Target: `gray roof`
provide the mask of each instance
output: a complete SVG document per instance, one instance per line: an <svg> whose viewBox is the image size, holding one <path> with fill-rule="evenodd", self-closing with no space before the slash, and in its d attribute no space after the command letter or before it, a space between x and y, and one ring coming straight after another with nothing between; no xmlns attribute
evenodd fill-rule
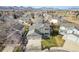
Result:
<svg viewBox="0 0 79 59"><path fill-rule="evenodd" d="M38 23L40 24L36 23L34 24L31 26L30 26L29 30L38 29L44 26L42 23Z"/></svg>
<svg viewBox="0 0 79 59"><path fill-rule="evenodd" d="M24 26L23 25L18 23L19 24L17 24L12 27L18 30L22 30L22 29Z"/></svg>
<svg viewBox="0 0 79 59"><path fill-rule="evenodd" d="M70 23L63 23L59 26L64 26L68 28L74 28L75 27L74 24Z"/></svg>
<svg viewBox="0 0 79 59"><path fill-rule="evenodd" d="M78 31L79 29L79 25L77 24L75 24L75 27Z"/></svg>
<svg viewBox="0 0 79 59"><path fill-rule="evenodd" d="M28 32L27 36L31 35L38 36L36 35L40 36L42 36L35 31L36 30L32 30Z"/></svg>

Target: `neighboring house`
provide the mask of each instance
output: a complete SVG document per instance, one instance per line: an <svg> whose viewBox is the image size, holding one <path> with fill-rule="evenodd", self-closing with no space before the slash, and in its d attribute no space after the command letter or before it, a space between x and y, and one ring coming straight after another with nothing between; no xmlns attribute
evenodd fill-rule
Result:
<svg viewBox="0 0 79 59"><path fill-rule="evenodd" d="M28 22L30 18L31 19L32 18L30 14L25 14L21 17L19 18L22 20Z"/></svg>
<svg viewBox="0 0 79 59"><path fill-rule="evenodd" d="M41 51L41 43L40 43L43 38L49 38L50 34L50 24L46 22L42 22L44 21L42 19L38 19L40 20L35 21L35 23L29 27L29 32L27 34L28 43L27 46L27 50L25 51Z"/></svg>
<svg viewBox="0 0 79 59"><path fill-rule="evenodd" d="M17 23L12 27L18 30L21 30L24 26L22 24L18 23Z"/></svg>
<svg viewBox="0 0 79 59"><path fill-rule="evenodd" d="M51 23L55 24L58 24L58 20L56 19L52 19L49 21L51 25Z"/></svg>
<svg viewBox="0 0 79 59"><path fill-rule="evenodd" d="M13 21L13 16L12 15L8 15L2 14L2 17L1 15L0 20L4 22L7 22L10 21L8 22Z"/></svg>
<svg viewBox="0 0 79 59"><path fill-rule="evenodd" d="M39 34L40 35L42 35L42 38L48 38L50 35L50 24L46 22L44 24L43 22L39 20L39 22L37 22L31 26L30 25L29 31L27 35L28 37L29 32L33 32L32 31Z"/></svg>
<svg viewBox="0 0 79 59"><path fill-rule="evenodd" d="M49 21L50 22L52 18L52 15L45 13L43 13L44 19Z"/></svg>
<svg viewBox="0 0 79 59"><path fill-rule="evenodd" d="M59 32L62 36L63 34L63 39L67 40L71 40L75 42L78 42L79 44L79 31L75 26L74 24L74 26L71 24L65 24L67 23L63 24L60 26L60 28Z"/></svg>
<svg viewBox="0 0 79 59"><path fill-rule="evenodd" d="M50 36L50 25L48 23L44 23L43 25L44 26L39 29L39 31L44 35L41 37L45 38L49 38Z"/></svg>
<svg viewBox="0 0 79 59"><path fill-rule="evenodd" d="M27 39L31 40L35 40L40 38L40 40L42 36L35 31L36 30L32 30L30 31L29 31L27 35Z"/></svg>
<svg viewBox="0 0 79 59"><path fill-rule="evenodd" d="M75 28L72 24L66 23L65 24L61 24L60 26L59 33L62 35L69 34L73 33L73 29L75 29Z"/></svg>
<svg viewBox="0 0 79 59"><path fill-rule="evenodd" d="M62 35L69 34L74 34L79 35L79 28L74 25L70 24L65 24L67 23L60 25L59 33Z"/></svg>
<svg viewBox="0 0 79 59"><path fill-rule="evenodd" d="M41 12L36 12L34 15L35 18L44 18L43 13Z"/></svg>
<svg viewBox="0 0 79 59"><path fill-rule="evenodd" d="M79 35L79 25L76 25L75 28L76 28L74 34L75 34Z"/></svg>

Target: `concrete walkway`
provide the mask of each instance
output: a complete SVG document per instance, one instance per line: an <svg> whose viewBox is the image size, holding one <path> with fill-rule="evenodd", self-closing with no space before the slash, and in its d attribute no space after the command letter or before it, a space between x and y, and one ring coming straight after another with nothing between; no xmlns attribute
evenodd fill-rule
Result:
<svg viewBox="0 0 79 59"><path fill-rule="evenodd" d="M36 39L38 40L29 40L27 45L26 48L26 52L27 52L31 51L30 52L34 51L32 52L37 51L41 51L41 39Z"/></svg>
<svg viewBox="0 0 79 59"><path fill-rule="evenodd" d="M74 42L70 40L66 40L63 46L64 49L74 52L79 52L79 43Z"/></svg>

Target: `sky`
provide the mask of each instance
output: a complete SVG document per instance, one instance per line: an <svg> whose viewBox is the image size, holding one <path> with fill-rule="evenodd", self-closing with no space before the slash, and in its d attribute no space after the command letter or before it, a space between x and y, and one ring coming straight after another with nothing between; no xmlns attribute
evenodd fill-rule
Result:
<svg viewBox="0 0 79 59"><path fill-rule="evenodd" d="M1 0L0 2L0 6L74 6L72 5L77 6L79 5L79 0Z"/></svg>
<svg viewBox="0 0 79 59"><path fill-rule="evenodd" d="M75 8L79 8L79 0L1 0L0 2L0 6L23 6L27 7L30 6L35 8L48 7L48 8L51 7L63 9L71 8L69 7L75 6Z"/></svg>

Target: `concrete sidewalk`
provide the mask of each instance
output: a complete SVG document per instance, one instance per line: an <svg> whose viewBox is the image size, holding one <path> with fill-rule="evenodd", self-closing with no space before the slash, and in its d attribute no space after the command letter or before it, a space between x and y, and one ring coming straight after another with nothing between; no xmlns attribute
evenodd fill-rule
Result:
<svg viewBox="0 0 79 59"><path fill-rule="evenodd" d="M63 48L69 51L74 52L79 52L79 43L74 42L70 40L66 40L63 46Z"/></svg>

